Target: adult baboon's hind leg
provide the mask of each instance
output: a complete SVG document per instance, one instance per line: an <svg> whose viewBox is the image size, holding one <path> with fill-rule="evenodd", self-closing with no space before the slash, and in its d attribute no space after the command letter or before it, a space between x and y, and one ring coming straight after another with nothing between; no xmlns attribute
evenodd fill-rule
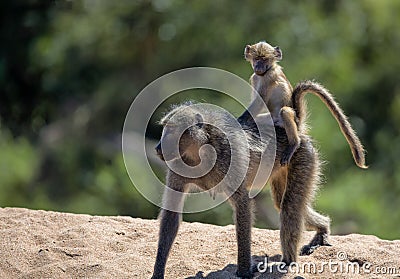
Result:
<svg viewBox="0 0 400 279"><path fill-rule="evenodd" d="M309 179L305 176L296 174L294 170L289 170L286 189L281 204L280 218L281 222L280 235L282 251L282 261L288 265L293 262L296 262L298 253L298 248L301 236L304 226L306 206L309 193L307 187L309 186L307 183Z"/></svg>
<svg viewBox="0 0 400 279"><path fill-rule="evenodd" d="M322 215L316 212L311 206L307 206L306 214L305 219L307 228L318 231L310 242L310 243L302 247L300 255L309 255L313 253L318 247L323 246L331 246L328 241L328 237L330 232L330 218Z"/></svg>

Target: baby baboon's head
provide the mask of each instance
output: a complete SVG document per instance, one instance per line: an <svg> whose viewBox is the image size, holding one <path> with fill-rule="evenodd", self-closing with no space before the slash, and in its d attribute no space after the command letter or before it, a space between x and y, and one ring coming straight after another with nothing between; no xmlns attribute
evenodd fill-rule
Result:
<svg viewBox="0 0 400 279"><path fill-rule="evenodd" d="M260 42L255 44L246 46L244 51L245 59L250 62L253 68L255 74L262 76L278 62L282 59L282 52L278 46L274 47L265 42Z"/></svg>

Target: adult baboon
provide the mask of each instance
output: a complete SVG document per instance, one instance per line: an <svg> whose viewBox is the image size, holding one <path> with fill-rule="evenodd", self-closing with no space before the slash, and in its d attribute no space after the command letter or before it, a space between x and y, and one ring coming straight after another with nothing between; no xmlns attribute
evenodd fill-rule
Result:
<svg viewBox="0 0 400 279"><path fill-rule="evenodd" d="M176 107L159 122L164 126L162 137L156 148L157 153L161 159L174 164L174 160L181 158L186 165L193 167L208 163L201 146L210 145L215 150L216 160L210 171L204 175L195 177L184 176L171 169L168 170L166 181L167 186L163 198L163 207L160 214L160 230L157 257L152 278L164 278L165 267L169 251L177 233L181 217L182 206L184 195L177 195L177 192L184 193L188 191L189 184L193 184L202 189L224 193L229 196L229 201L234 209L238 250L237 269L237 275L246 278L250 278L252 274L251 269L251 254L250 250L252 218L251 200L248 191L257 169L261 154L265 148L266 142L261 141L256 133L251 133L250 129L242 129L235 119L231 117L226 113L213 111L203 106L186 104ZM171 208L175 206L176 210L172 211L163 208ZM179 147L174 149L173 145L179 143ZM231 167L231 175L227 174Z"/></svg>
<svg viewBox="0 0 400 279"><path fill-rule="evenodd" d="M252 184L259 165L261 156L268 143L259 137L259 131L254 121L250 119L243 125L243 129L232 124L227 115L221 112L208 111L200 106L181 105L175 108L162 119L160 124L164 125L162 138L156 148L157 153L163 160L172 162L179 157L189 166L197 166L201 164L203 156L201 146L210 145L215 149L216 157L214 166L207 174L197 177L185 177L169 169L167 175L167 186L163 197L164 209L175 205L176 211L162 209L160 215L160 229L157 256L154 268L153 278L164 278L165 268L169 252L178 231L181 215L179 211L182 207L184 194L176 196L176 193L184 193L188 191L189 184L194 184L205 190L213 189L218 192L222 192L230 196L229 200L234 210L238 248L237 275L244 278L252 278L250 243L251 243L252 210L248 190ZM308 245L303 247L301 254L310 254L317 246L328 245L327 238L329 234L329 218L321 215L312 209L312 204L315 191L318 185L320 170L320 164L317 151L314 149L312 141L307 135L300 135L300 145L287 166L282 166L280 162L282 155L289 144L284 128L274 126L271 120L270 127L275 130L277 147L274 165L270 179L273 199L276 207L280 212L281 226L282 261L288 264L297 260L299 242L304 226L317 231L315 236ZM240 173L246 171L244 179L234 176L226 183L221 183L230 167L234 167L234 173ZM239 162L231 163L233 151L246 163ZM174 142L180 144L178 149L162 147ZM182 125L185 132L179 132ZM245 140L240 136L244 131ZM229 185L239 185L233 188Z"/></svg>

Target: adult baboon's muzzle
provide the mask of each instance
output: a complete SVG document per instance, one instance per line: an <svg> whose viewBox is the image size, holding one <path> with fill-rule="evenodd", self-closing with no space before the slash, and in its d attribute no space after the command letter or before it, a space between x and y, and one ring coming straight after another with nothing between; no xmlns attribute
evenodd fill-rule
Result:
<svg viewBox="0 0 400 279"><path fill-rule="evenodd" d="M155 148L156 153L159 158L164 161L165 161L162 151L161 145L161 141L160 141Z"/></svg>

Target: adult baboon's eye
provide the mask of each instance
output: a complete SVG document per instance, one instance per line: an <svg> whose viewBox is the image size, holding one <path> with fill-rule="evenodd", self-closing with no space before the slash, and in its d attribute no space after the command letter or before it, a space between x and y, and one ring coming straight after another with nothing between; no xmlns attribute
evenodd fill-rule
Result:
<svg viewBox="0 0 400 279"><path fill-rule="evenodd" d="M168 123L164 126L167 128L171 130L172 130L176 129L176 125Z"/></svg>
<svg viewBox="0 0 400 279"><path fill-rule="evenodd" d="M165 128L167 129L168 133L174 134L178 132L179 131L178 127L180 126L173 124L167 124L167 126Z"/></svg>

